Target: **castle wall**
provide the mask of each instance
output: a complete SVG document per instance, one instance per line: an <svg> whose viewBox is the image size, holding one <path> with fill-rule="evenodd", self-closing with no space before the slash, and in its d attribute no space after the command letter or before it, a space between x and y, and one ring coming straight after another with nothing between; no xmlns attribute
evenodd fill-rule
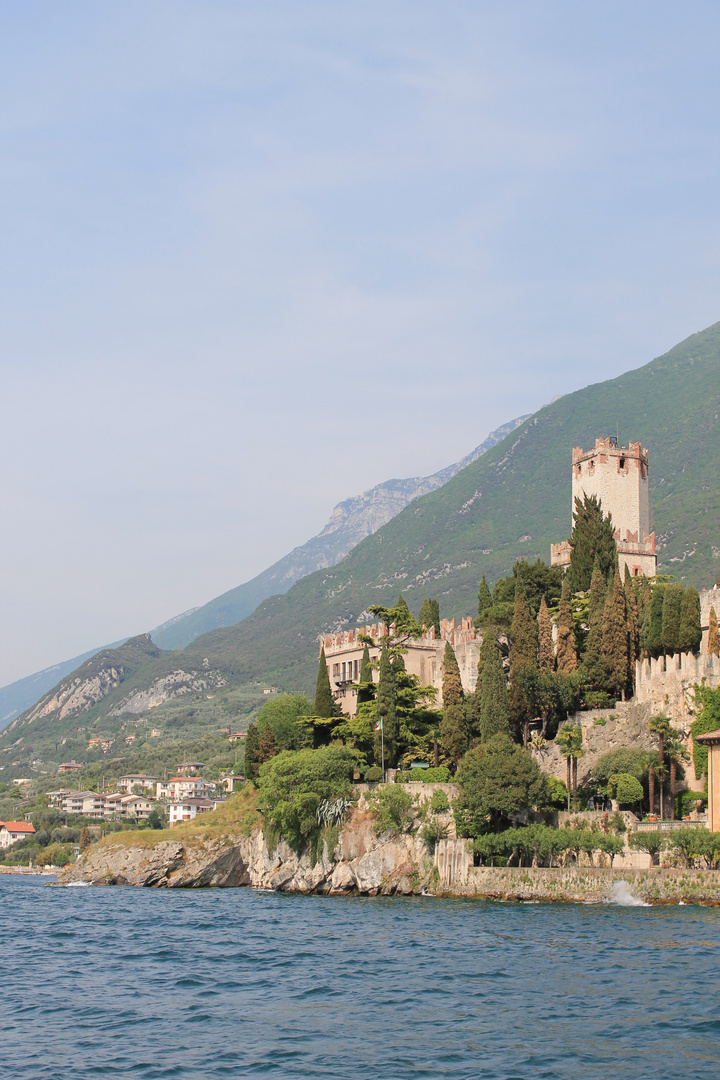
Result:
<svg viewBox="0 0 720 1080"><path fill-rule="evenodd" d="M693 688L704 679L707 686L713 689L720 687L720 657L701 652L700 654L684 653L666 657L648 658L636 662L635 699L636 703L648 703L653 711L670 715L674 723L687 731L694 716L692 710L694 702Z"/></svg>
<svg viewBox="0 0 720 1080"><path fill-rule="evenodd" d="M357 707L357 685L364 646L361 636L371 637L373 644L368 646L371 660L378 661L381 652L380 639L389 634L395 644L401 644L407 650L403 657L408 673L416 675L421 685L432 685L437 691L436 703L441 706L445 646L448 641L455 651L464 692L469 693L475 689L480 648L482 643L482 635L476 633L470 617L461 619L459 627L454 620L442 620L440 637L436 637L434 628L417 638L396 638L393 625L389 629L382 623L325 636L322 640L332 690L346 715L354 717ZM378 681L378 672L376 668L373 672L374 683Z"/></svg>

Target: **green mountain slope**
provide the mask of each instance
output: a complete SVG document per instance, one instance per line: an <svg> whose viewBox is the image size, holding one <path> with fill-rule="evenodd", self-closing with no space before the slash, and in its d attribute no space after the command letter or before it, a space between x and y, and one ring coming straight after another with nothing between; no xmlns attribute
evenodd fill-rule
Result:
<svg viewBox="0 0 720 1080"><path fill-rule="evenodd" d="M321 632L357 623L367 605L391 601L400 589L415 612L426 595L439 596L442 615L450 617L474 611L478 580L484 572L490 582L509 571L517 557L549 559L549 544L568 536L571 526L571 448L592 446L597 435L620 432L621 442L640 439L650 452L650 480L660 569L688 583L707 584L720 576L720 324L714 324L643 367L606 382L589 386L546 406L495 447L438 490L414 502L334 568L316 573L297 583L285 596L269 599L237 627L204 635L187 648L229 665L237 679L269 678L283 685L311 690L316 666L316 638Z"/></svg>
<svg viewBox="0 0 720 1080"><path fill-rule="evenodd" d="M367 605L392 601L400 590L416 613L425 595L439 597L443 617L475 612L478 579L484 572L490 582L508 573L517 557L549 559L549 544L569 535L571 524L571 448L592 446L597 435L619 432L621 442L640 439L650 452L650 481L660 569L699 586L720 578L720 324L715 324L640 369L568 395L541 410L442 487L414 501L376 533L360 542L342 562L301 579L286 594L265 600L252 615L233 627L204 634L181 652L143 653L142 661L86 708L61 719L68 732L79 725L98 734L115 724L120 736L128 717L155 724L162 714L175 725L213 723L222 710L231 727L261 701L259 682L266 681L289 690L312 692L316 675L318 634L362 623ZM31 710L16 719L0 740L0 761L33 761L32 754L49 756L50 731L60 733L58 708L52 709L53 690ZM82 668L60 684L81 676Z"/></svg>

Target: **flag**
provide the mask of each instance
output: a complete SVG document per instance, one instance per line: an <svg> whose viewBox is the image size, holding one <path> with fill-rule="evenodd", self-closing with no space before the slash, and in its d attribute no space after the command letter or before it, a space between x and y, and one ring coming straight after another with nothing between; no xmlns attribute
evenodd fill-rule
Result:
<svg viewBox="0 0 720 1080"><path fill-rule="evenodd" d="M383 730L383 718L380 718L380 720L376 722L374 730L377 732L378 731L382 732Z"/></svg>

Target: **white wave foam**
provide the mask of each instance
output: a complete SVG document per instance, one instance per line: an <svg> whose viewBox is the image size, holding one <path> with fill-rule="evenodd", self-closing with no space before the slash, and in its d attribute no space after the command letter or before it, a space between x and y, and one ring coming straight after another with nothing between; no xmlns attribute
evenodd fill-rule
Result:
<svg viewBox="0 0 720 1080"><path fill-rule="evenodd" d="M649 907L651 905L635 896L631 891L627 882L620 880L613 883L610 892L609 902L617 906L630 907Z"/></svg>

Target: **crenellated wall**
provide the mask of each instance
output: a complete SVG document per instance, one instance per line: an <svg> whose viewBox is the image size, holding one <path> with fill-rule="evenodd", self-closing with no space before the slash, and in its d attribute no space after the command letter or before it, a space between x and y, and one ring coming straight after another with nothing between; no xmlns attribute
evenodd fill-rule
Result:
<svg viewBox="0 0 720 1080"><path fill-rule="evenodd" d="M690 652L671 656L645 659L636 662L635 699L637 703L649 703L654 711L670 713L676 723L688 722L692 719L693 697L694 687L704 680L707 686L714 689L720 686L720 657L709 655L706 651L696 655Z"/></svg>
<svg viewBox="0 0 720 1080"><path fill-rule="evenodd" d="M346 715L354 716L356 711L359 672L364 646L363 638L370 638L373 643L368 646L371 660L379 660L382 638L387 637L406 650L404 657L406 671L417 676L421 685L434 687L437 692L437 705L442 704L442 687L445 645L449 642L454 649L464 691L470 694L475 688L482 635L475 631L471 617L463 617L456 625L456 620L441 620L440 635L436 635L434 627L417 637L397 636L394 623L388 628L383 622L323 636L320 643L324 650L332 689ZM377 683L378 675L377 670L372 675Z"/></svg>

